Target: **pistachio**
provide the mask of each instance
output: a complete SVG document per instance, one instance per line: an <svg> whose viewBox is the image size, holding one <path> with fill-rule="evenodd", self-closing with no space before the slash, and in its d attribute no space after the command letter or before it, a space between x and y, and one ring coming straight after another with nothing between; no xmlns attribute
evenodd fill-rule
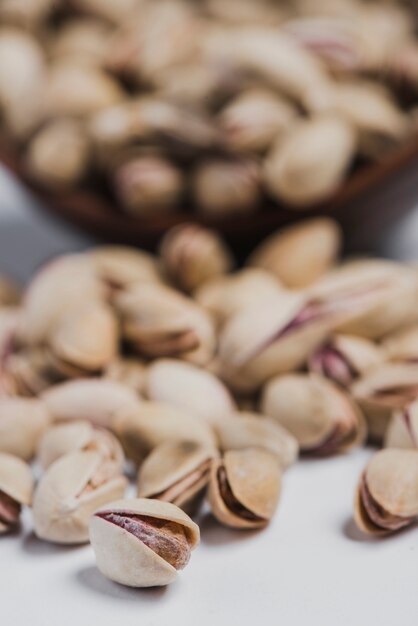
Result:
<svg viewBox="0 0 418 626"><path fill-rule="evenodd" d="M385 434L384 445L387 448L391 448L414 449L418 448L418 401L414 402L400 410L394 412L390 420Z"/></svg>
<svg viewBox="0 0 418 626"><path fill-rule="evenodd" d="M22 505L31 505L33 486L33 478L29 466L22 460L14 456L0 452L0 535L14 529L18 526L21 509Z"/></svg>
<svg viewBox="0 0 418 626"><path fill-rule="evenodd" d="M54 8L55 0L3 0L0 6L0 23L4 24L8 23L20 26L26 28L32 28L41 24L50 14Z"/></svg>
<svg viewBox="0 0 418 626"><path fill-rule="evenodd" d="M90 522L90 538L96 557L98 567L103 575L118 583L133 587L148 587L166 585L174 581L177 575L177 571L183 569L189 561L191 552L199 543L199 528L185 513L172 503L146 499L132 499L113 502L96 511Z"/></svg>
<svg viewBox="0 0 418 626"><path fill-rule="evenodd" d="M134 284L146 282L157 283L161 282L161 276L156 259L151 255L144 251L122 246L99 246L89 253L98 274L108 287L115 290L125 289Z"/></svg>
<svg viewBox="0 0 418 626"><path fill-rule="evenodd" d="M266 300L272 296L276 296L282 291L280 283L268 272L260 269L246 268L228 276L215 278L202 285L195 293L195 298L199 304L210 312L220 327L236 313L262 300Z"/></svg>
<svg viewBox="0 0 418 626"><path fill-rule="evenodd" d="M342 234L339 225L333 220L326 218L318 218L288 227L273 234L254 251L248 260L248 264L272 272L289 288L296 289L307 287L320 278L335 265L342 244Z"/></svg>
<svg viewBox="0 0 418 626"><path fill-rule="evenodd" d="M105 370L104 375L106 378L116 382L121 383L134 391L139 395L145 394L146 384L146 365L137 358L131 358L119 357L119 358L111 362Z"/></svg>
<svg viewBox="0 0 418 626"><path fill-rule="evenodd" d="M375 454L361 477L357 492L355 504L355 520L359 528L368 534L377 535L392 533L411 525L417 521L418 517L418 450L404 450L386 449Z"/></svg>
<svg viewBox="0 0 418 626"><path fill-rule="evenodd" d="M242 450L226 452L223 459L213 460L209 490L209 499L213 513L220 522L228 526L239 529L246 529L259 528L267 525L273 516L278 503L281 489L281 472L276 457L266 451L257 449Z"/></svg>
<svg viewBox="0 0 418 626"><path fill-rule="evenodd" d="M49 48L51 58L54 60L62 58L77 59L81 63L96 66L102 66L105 62L109 44L109 38L111 30L108 25L100 20L83 16L82 18L73 18L63 24L53 36Z"/></svg>
<svg viewBox="0 0 418 626"><path fill-rule="evenodd" d="M86 419L95 425L105 427L110 427L115 416L122 410L136 408L140 401L138 395L121 383L105 379L80 379L69 381L52 387L42 394L42 399L55 421L61 421Z"/></svg>
<svg viewBox="0 0 418 626"><path fill-rule="evenodd" d="M148 454L161 444L170 441L193 441L214 449L216 445L215 436L210 426L204 421L186 412L165 404L152 402L144 402L135 410L127 410L119 413L113 420L112 428L122 443L128 457L140 464Z"/></svg>
<svg viewBox="0 0 418 626"><path fill-rule="evenodd" d="M6 353L3 364L3 376L8 382L13 391L8 394L26 397L31 397L36 396L49 387L54 381L56 372L52 370L49 356L45 349L41 348L36 348L14 352Z"/></svg>
<svg viewBox="0 0 418 626"><path fill-rule="evenodd" d="M0 400L0 451L14 455L24 460L30 460L33 456L36 450L39 440L49 424L50 418L47 408L40 400L34 399L12 398L2 397Z"/></svg>
<svg viewBox="0 0 418 626"><path fill-rule="evenodd" d="M60 458L52 464L41 479L35 491L33 506L33 510L36 535L41 539L57 543L70 544L83 543L88 541L88 525L89 519L96 509L104 504L124 495L127 481L123 476L117 474L114 464L103 458L99 452L93 451L76 451Z"/></svg>
<svg viewBox="0 0 418 626"><path fill-rule="evenodd" d="M231 254L225 243L214 231L191 224L183 224L170 230L164 237L160 246L160 253L163 266L166 274L174 284L187 292L191 292L209 280L225 274L231 269L233 262Z"/></svg>
<svg viewBox="0 0 418 626"><path fill-rule="evenodd" d="M89 144L82 126L77 121L69 119L56 119L41 128L31 140L27 149L26 160L26 168L31 178L45 187L62 188L73 186L81 180L87 170L89 155Z"/></svg>
<svg viewBox="0 0 418 626"><path fill-rule="evenodd" d="M119 0L117 8L112 0L75 0L75 6L83 13L85 13L107 21L115 25L123 23L127 20L131 19L135 14L138 6L138 0Z"/></svg>
<svg viewBox="0 0 418 626"><path fill-rule="evenodd" d="M362 444L366 436L366 429L363 415L351 397L328 380L315 375L294 374L276 378L270 381L264 389L261 404L261 408L264 414L276 420L292 434L296 437L303 452L318 455L328 455L347 451L354 447Z"/></svg>
<svg viewBox="0 0 418 626"><path fill-rule="evenodd" d="M286 469L295 463L299 453L299 444L293 435L284 428L275 420L254 412L236 412L232 420L226 420L216 425L215 430L221 451L226 452L233 450L241 450L249 448L261 448L275 455L278 459L282 468Z"/></svg>
<svg viewBox="0 0 418 626"><path fill-rule="evenodd" d="M202 365L206 364L212 356L215 348L215 338L213 325L207 313L192 301L174 290L163 286L152 284L144 284L137 287L133 287L118 297L116 303L122 322L122 331L125 337L142 355L151 357L174 356Z"/></svg>
<svg viewBox="0 0 418 626"><path fill-rule="evenodd" d="M383 360L383 354L379 347L369 340L358 337L347 335L335 335L325 342L309 359L309 369L313 372L324 376L339 384L343 387L348 388L359 378L366 374L370 370L379 366Z"/></svg>
<svg viewBox="0 0 418 626"><path fill-rule="evenodd" d="M232 397L228 390L217 377L209 372L189 364L175 360L162 359L156 361L149 366L147 373L146 395L150 400L167 404L179 410L184 410L189 413L208 422L212 426L226 421L236 408Z"/></svg>
<svg viewBox="0 0 418 626"><path fill-rule="evenodd" d="M418 362L418 324L414 324L399 330L385 338L382 344L383 351L388 360L395 362L414 363Z"/></svg>
<svg viewBox="0 0 418 626"><path fill-rule="evenodd" d="M232 216L243 213L251 213L258 209L260 198L260 174L258 164L251 160L230 160L212 160L201 163L194 173L193 190L198 210L203 214L209 216Z"/></svg>
<svg viewBox="0 0 418 626"><path fill-rule="evenodd" d="M43 468L46 469L58 459L65 455L75 451L90 450L98 452L108 461L114 463L115 467L115 472L123 472L124 456L120 443L113 434L107 430L102 428L93 426L90 422L84 421L74 421L74 422L59 424L51 427L44 434L39 443L37 451L37 458Z"/></svg>
<svg viewBox="0 0 418 626"><path fill-rule="evenodd" d="M418 365L394 364L388 363L372 370L354 384L351 390L353 396L360 405L366 416L368 424L369 438L374 441L380 442L384 436L393 410L402 409L418 397Z"/></svg>
<svg viewBox="0 0 418 626"><path fill-rule="evenodd" d="M264 169L264 177L266 185L273 196L296 208L302 208L324 200L335 192L346 175L355 155L357 145L356 134L352 126L341 117L334 115L321 115L309 120L301 122L275 144L267 158Z"/></svg>
<svg viewBox="0 0 418 626"><path fill-rule="evenodd" d="M134 158L120 165L116 171L114 177L115 192L125 210L133 215L144 216L168 212L174 209L179 200L183 190L183 178L180 170L163 157L150 155Z"/></svg>
<svg viewBox="0 0 418 626"><path fill-rule="evenodd" d="M143 498L155 498L162 501L171 502L190 514L195 512L203 497L209 481L211 464L212 459L218 455L216 451L193 441L167 441L153 450L140 467L137 482L138 487L137 496Z"/></svg>

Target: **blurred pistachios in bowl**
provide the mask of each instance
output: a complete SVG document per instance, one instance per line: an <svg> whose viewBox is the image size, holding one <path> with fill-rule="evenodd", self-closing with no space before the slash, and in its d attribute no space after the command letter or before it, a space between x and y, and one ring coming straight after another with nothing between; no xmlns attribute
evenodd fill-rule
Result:
<svg viewBox="0 0 418 626"><path fill-rule="evenodd" d="M131 223L173 225L181 215L209 224L250 220L285 209L302 212L328 201L358 174L388 160L410 141L417 129L418 83L418 43L413 10L400 2L351 0L299 0L280 2L273 0L231 0L227 3L215 0L125 0L115 8L109 0L77 0L69 4L58 0L7 0L0 4L0 133L3 158L12 160L20 176L44 195L67 216L82 213L86 206L101 208L84 222L89 226L104 213L125 219L124 234Z"/></svg>

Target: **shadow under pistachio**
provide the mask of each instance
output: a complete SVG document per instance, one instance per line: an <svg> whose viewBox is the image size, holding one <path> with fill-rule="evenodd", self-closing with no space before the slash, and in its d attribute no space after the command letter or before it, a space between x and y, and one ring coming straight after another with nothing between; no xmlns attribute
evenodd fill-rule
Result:
<svg viewBox="0 0 418 626"><path fill-rule="evenodd" d="M168 586L164 587L136 588L127 587L111 581L102 575L96 567L92 566L88 566L80 570L76 573L76 579L81 585L98 594L109 597L126 601L126 600L150 602L154 602L164 596L168 591ZM177 580L175 584L179 584Z"/></svg>
<svg viewBox="0 0 418 626"><path fill-rule="evenodd" d="M402 536L413 530L414 526L409 526L395 532L375 536L364 533L359 529L357 527L353 518L349 518L342 524L342 532L346 538L352 541L360 543L367 543L371 544L376 543L384 543L398 536Z"/></svg>
<svg viewBox="0 0 418 626"><path fill-rule="evenodd" d="M250 540L258 535L262 529L248 530L229 528L220 524L212 514L209 512L206 513L197 521L200 527L201 537L202 543L215 546L220 545L218 546Z"/></svg>
<svg viewBox="0 0 418 626"><path fill-rule="evenodd" d="M33 555L39 555L60 554L81 549L87 546L84 544L70 545L60 544L56 544L41 540L36 536L34 532L31 532L24 536L22 543L22 550L28 554Z"/></svg>

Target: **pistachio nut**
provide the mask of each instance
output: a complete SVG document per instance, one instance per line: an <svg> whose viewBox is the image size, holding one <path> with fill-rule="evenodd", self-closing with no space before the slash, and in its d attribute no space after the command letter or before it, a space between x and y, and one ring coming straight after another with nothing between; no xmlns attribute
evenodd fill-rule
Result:
<svg viewBox="0 0 418 626"><path fill-rule="evenodd" d="M173 164L161 156L155 155L142 156L128 160L117 168L114 175L114 186L116 195L127 212L137 216L149 216L172 211L178 203L183 191L184 182L181 171Z"/></svg>
<svg viewBox="0 0 418 626"><path fill-rule="evenodd" d="M140 396L145 393L146 385L146 367L145 363L136 358L119 357L111 362L104 371L104 376L108 379L122 384L130 388Z"/></svg>
<svg viewBox="0 0 418 626"><path fill-rule="evenodd" d="M223 524L239 529L248 529L259 528L267 525L273 516L277 506L281 489L281 472L279 464L275 456L264 450L250 448L245 450L237 450L225 452L223 459L213 460L209 488L209 499L213 514Z"/></svg>
<svg viewBox="0 0 418 626"><path fill-rule="evenodd" d="M354 384L351 389L351 393L364 412L368 423L369 438L374 441L379 442L384 438L393 410L401 409L415 400L418 396L418 365L413 365L388 363L372 370Z"/></svg>
<svg viewBox="0 0 418 626"><path fill-rule="evenodd" d="M31 140L27 149L25 160L26 169L31 179L43 186L53 188L64 188L76 185L83 177L87 171L89 156L89 144L82 126L74 119L54 119L39 130Z"/></svg>
<svg viewBox="0 0 418 626"><path fill-rule="evenodd" d="M135 410L127 410L119 413L113 420L112 428L122 444L128 457L139 464L143 461L145 457L159 445L168 441L191 441L199 443L210 448L216 447L216 439L212 429L207 422L196 417L182 410L177 409L169 405L155 402L144 402Z"/></svg>
<svg viewBox="0 0 418 626"><path fill-rule="evenodd" d="M222 326L228 319L241 310L245 309L258 302L279 294L282 290L280 282L273 277L271 273L261 269L247 268L224 277L214 278L198 288L194 295L200 305L211 313L218 325Z"/></svg>
<svg viewBox="0 0 418 626"><path fill-rule="evenodd" d="M193 191L198 210L204 215L216 217L230 217L244 213L252 213L257 210L261 197L261 183L259 167L256 161L247 159L223 160L203 161L194 172L193 185Z"/></svg>
<svg viewBox="0 0 418 626"><path fill-rule="evenodd" d="M302 121L292 128L287 135L277 141L267 158L264 168L264 180L271 194L276 198L283 201L296 208L302 208L320 202L334 193L346 175L355 156L357 145L356 131L343 117L329 114L317 116L312 119Z"/></svg>
<svg viewBox="0 0 418 626"><path fill-rule="evenodd" d="M418 449L418 400L399 410L394 412L390 420L385 434L384 445L387 448Z"/></svg>
<svg viewBox="0 0 418 626"><path fill-rule="evenodd" d="M4 453L0 453L0 535L14 529L18 526L21 509L22 505L30 505L32 500L33 482L34 482L30 468L25 462L15 456Z"/></svg>
<svg viewBox="0 0 418 626"><path fill-rule="evenodd" d="M418 450L407 450L385 449L376 453L366 468L361 478L357 491L355 503L355 521L361 530L372 535L379 535L392 533L415 523L418 518Z"/></svg>
<svg viewBox="0 0 418 626"><path fill-rule="evenodd" d="M39 399L27 399L15 397L0 397L0 451L14 455L26 461L31 459L34 455L39 441L50 422L50 416L47 408Z"/></svg>
<svg viewBox="0 0 418 626"><path fill-rule="evenodd" d="M116 298L116 306L121 318L123 335L136 349L140 354L150 357L176 356L200 365L206 364L213 355L215 348L215 336L213 324L208 314L192 300L174 290L162 285L150 284L142 284L137 287L133 287Z"/></svg>
<svg viewBox="0 0 418 626"><path fill-rule="evenodd" d="M240 94L221 111L219 119L221 129L225 135L227 145L233 150L240 152L263 152L269 148L276 137L281 136L295 120L297 115L295 108L289 103L271 91L260 89L251 89Z"/></svg>
<svg viewBox="0 0 418 626"><path fill-rule="evenodd" d="M200 537L199 528L184 512L172 503L155 500L138 498L112 502L95 512L90 522L90 540L96 556L97 566L103 575L118 583L133 587L149 587L167 585L174 581L178 571L186 566L190 558L191 551L198 545Z"/></svg>
<svg viewBox="0 0 418 626"><path fill-rule="evenodd" d="M310 285L320 278L335 265L339 254L342 242L342 232L337 222L328 218L316 218L286 228L275 233L257 247L248 260L249 265L261 268L275 274L284 285L292 289L300 289Z"/></svg>
<svg viewBox="0 0 418 626"><path fill-rule="evenodd" d="M167 502L171 502L190 514L194 513L201 502L209 481L212 458L217 457L217 451L194 441L166 441L152 451L140 467L137 480L137 496L143 498L153 498Z"/></svg>
<svg viewBox="0 0 418 626"><path fill-rule="evenodd" d="M122 246L98 246L89 253L97 272L107 287L113 290L125 289L136 283L153 282L161 283L161 276L156 258L144 251Z"/></svg>
<svg viewBox="0 0 418 626"><path fill-rule="evenodd" d="M96 509L108 502L123 496L127 485L127 480L122 476L116 473L114 464L105 459L98 451L76 451L60 458L51 465L41 479L35 491L33 503L33 512L36 535L41 539L57 543L70 544L84 543L88 541L88 527L89 519Z"/></svg>
<svg viewBox="0 0 418 626"><path fill-rule="evenodd" d="M191 292L209 280L225 274L231 269L233 262L232 256L224 241L214 231L192 224L183 224L170 230L164 237L160 246L160 252L162 263L165 273L175 285L187 292Z"/></svg>
<svg viewBox="0 0 418 626"><path fill-rule="evenodd" d="M100 20L90 17L84 16L80 18L74 18L64 23L56 32L54 31L49 47L50 58L54 60L63 58L76 59L84 64L96 66L103 66L107 55L111 30L107 24Z"/></svg>
<svg viewBox="0 0 418 626"><path fill-rule="evenodd" d="M339 384L343 387L348 388L359 378L363 377L367 372L379 366L384 360L383 353L377 345L366 339L359 337L348 335L335 335L330 338L312 354L309 360L309 367L310 371L324 376Z"/></svg>
<svg viewBox="0 0 418 626"><path fill-rule="evenodd" d="M328 380L317 375L289 374L271 380L264 389L261 404L261 409L264 414L276 420L298 440L302 452L318 455L328 455L347 451L354 447L362 444L366 436L366 429L364 417L352 398L338 387Z"/></svg>
<svg viewBox="0 0 418 626"><path fill-rule="evenodd" d="M55 374L52 370L48 353L42 348L35 348L6 354L3 364L2 372L2 376L10 390L8 395L16 395L24 397L31 397L36 396L49 387L55 380Z"/></svg>
<svg viewBox="0 0 418 626"><path fill-rule="evenodd" d="M136 393L126 386L118 382L106 379L80 379L53 386L40 396L55 421L62 421L86 419L95 425L107 428L111 426L113 418L121 411L127 409L135 409L141 400Z"/></svg>
<svg viewBox="0 0 418 626"><path fill-rule="evenodd" d="M399 330L385 338L382 344L382 348L387 360L395 362L414 363L418 362L418 324L414 324Z"/></svg>
<svg viewBox="0 0 418 626"><path fill-rule="evenodd" d="M46 469L58 459L65 455L75 451L90 450L99 452L103 458L115 465L115 473L122 473L124 462L124 455L120 443L112 433L106 429L94 426L90 422L84 421L74 421L53 426L46 431L40 440L37 451L37 459L42 467Z"/></svg>
<svg viewBox="0 0 418 626"><path fill-rule="evenodd" d="M152 363L147 370L146 396L153 401L168 404L179 410L183 410L190 414L207 421L212 426L226 421L236 408L233 398L225 385L215 376L209 372L188 363L167 359L161 359Z"/></svg>

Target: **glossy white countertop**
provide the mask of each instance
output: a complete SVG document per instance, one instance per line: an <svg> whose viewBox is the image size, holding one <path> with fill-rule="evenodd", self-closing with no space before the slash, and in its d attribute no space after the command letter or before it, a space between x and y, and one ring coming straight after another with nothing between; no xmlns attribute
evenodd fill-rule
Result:
<svg viewBox="0 0 418 626"><path fill-rule="evenodd" d="M0 538L1 623L17 626L85 626L89 624L134 626L252 626L281 624L285 626L415 626L418 622L418 528L378 541L367 540L356 531L351 520L353 495L358 477L371 454L370 450L359 450L351 455L323 461L303 461L286 474L278 513L269 528L261 532L245 533L222 528L207 514L202 519L202 542L176 583L165 589L131 590L109 582L95 569L91 547L63 548L41 543L32 535L30 514L26 511L21 535ZM24 281L38 265L52 255L89 246L91 241L41 213L29 209L32 199L0 169L0 269ZM391 256L408 259L418 258L418 212L402 222L379 247Z"/></svg>

